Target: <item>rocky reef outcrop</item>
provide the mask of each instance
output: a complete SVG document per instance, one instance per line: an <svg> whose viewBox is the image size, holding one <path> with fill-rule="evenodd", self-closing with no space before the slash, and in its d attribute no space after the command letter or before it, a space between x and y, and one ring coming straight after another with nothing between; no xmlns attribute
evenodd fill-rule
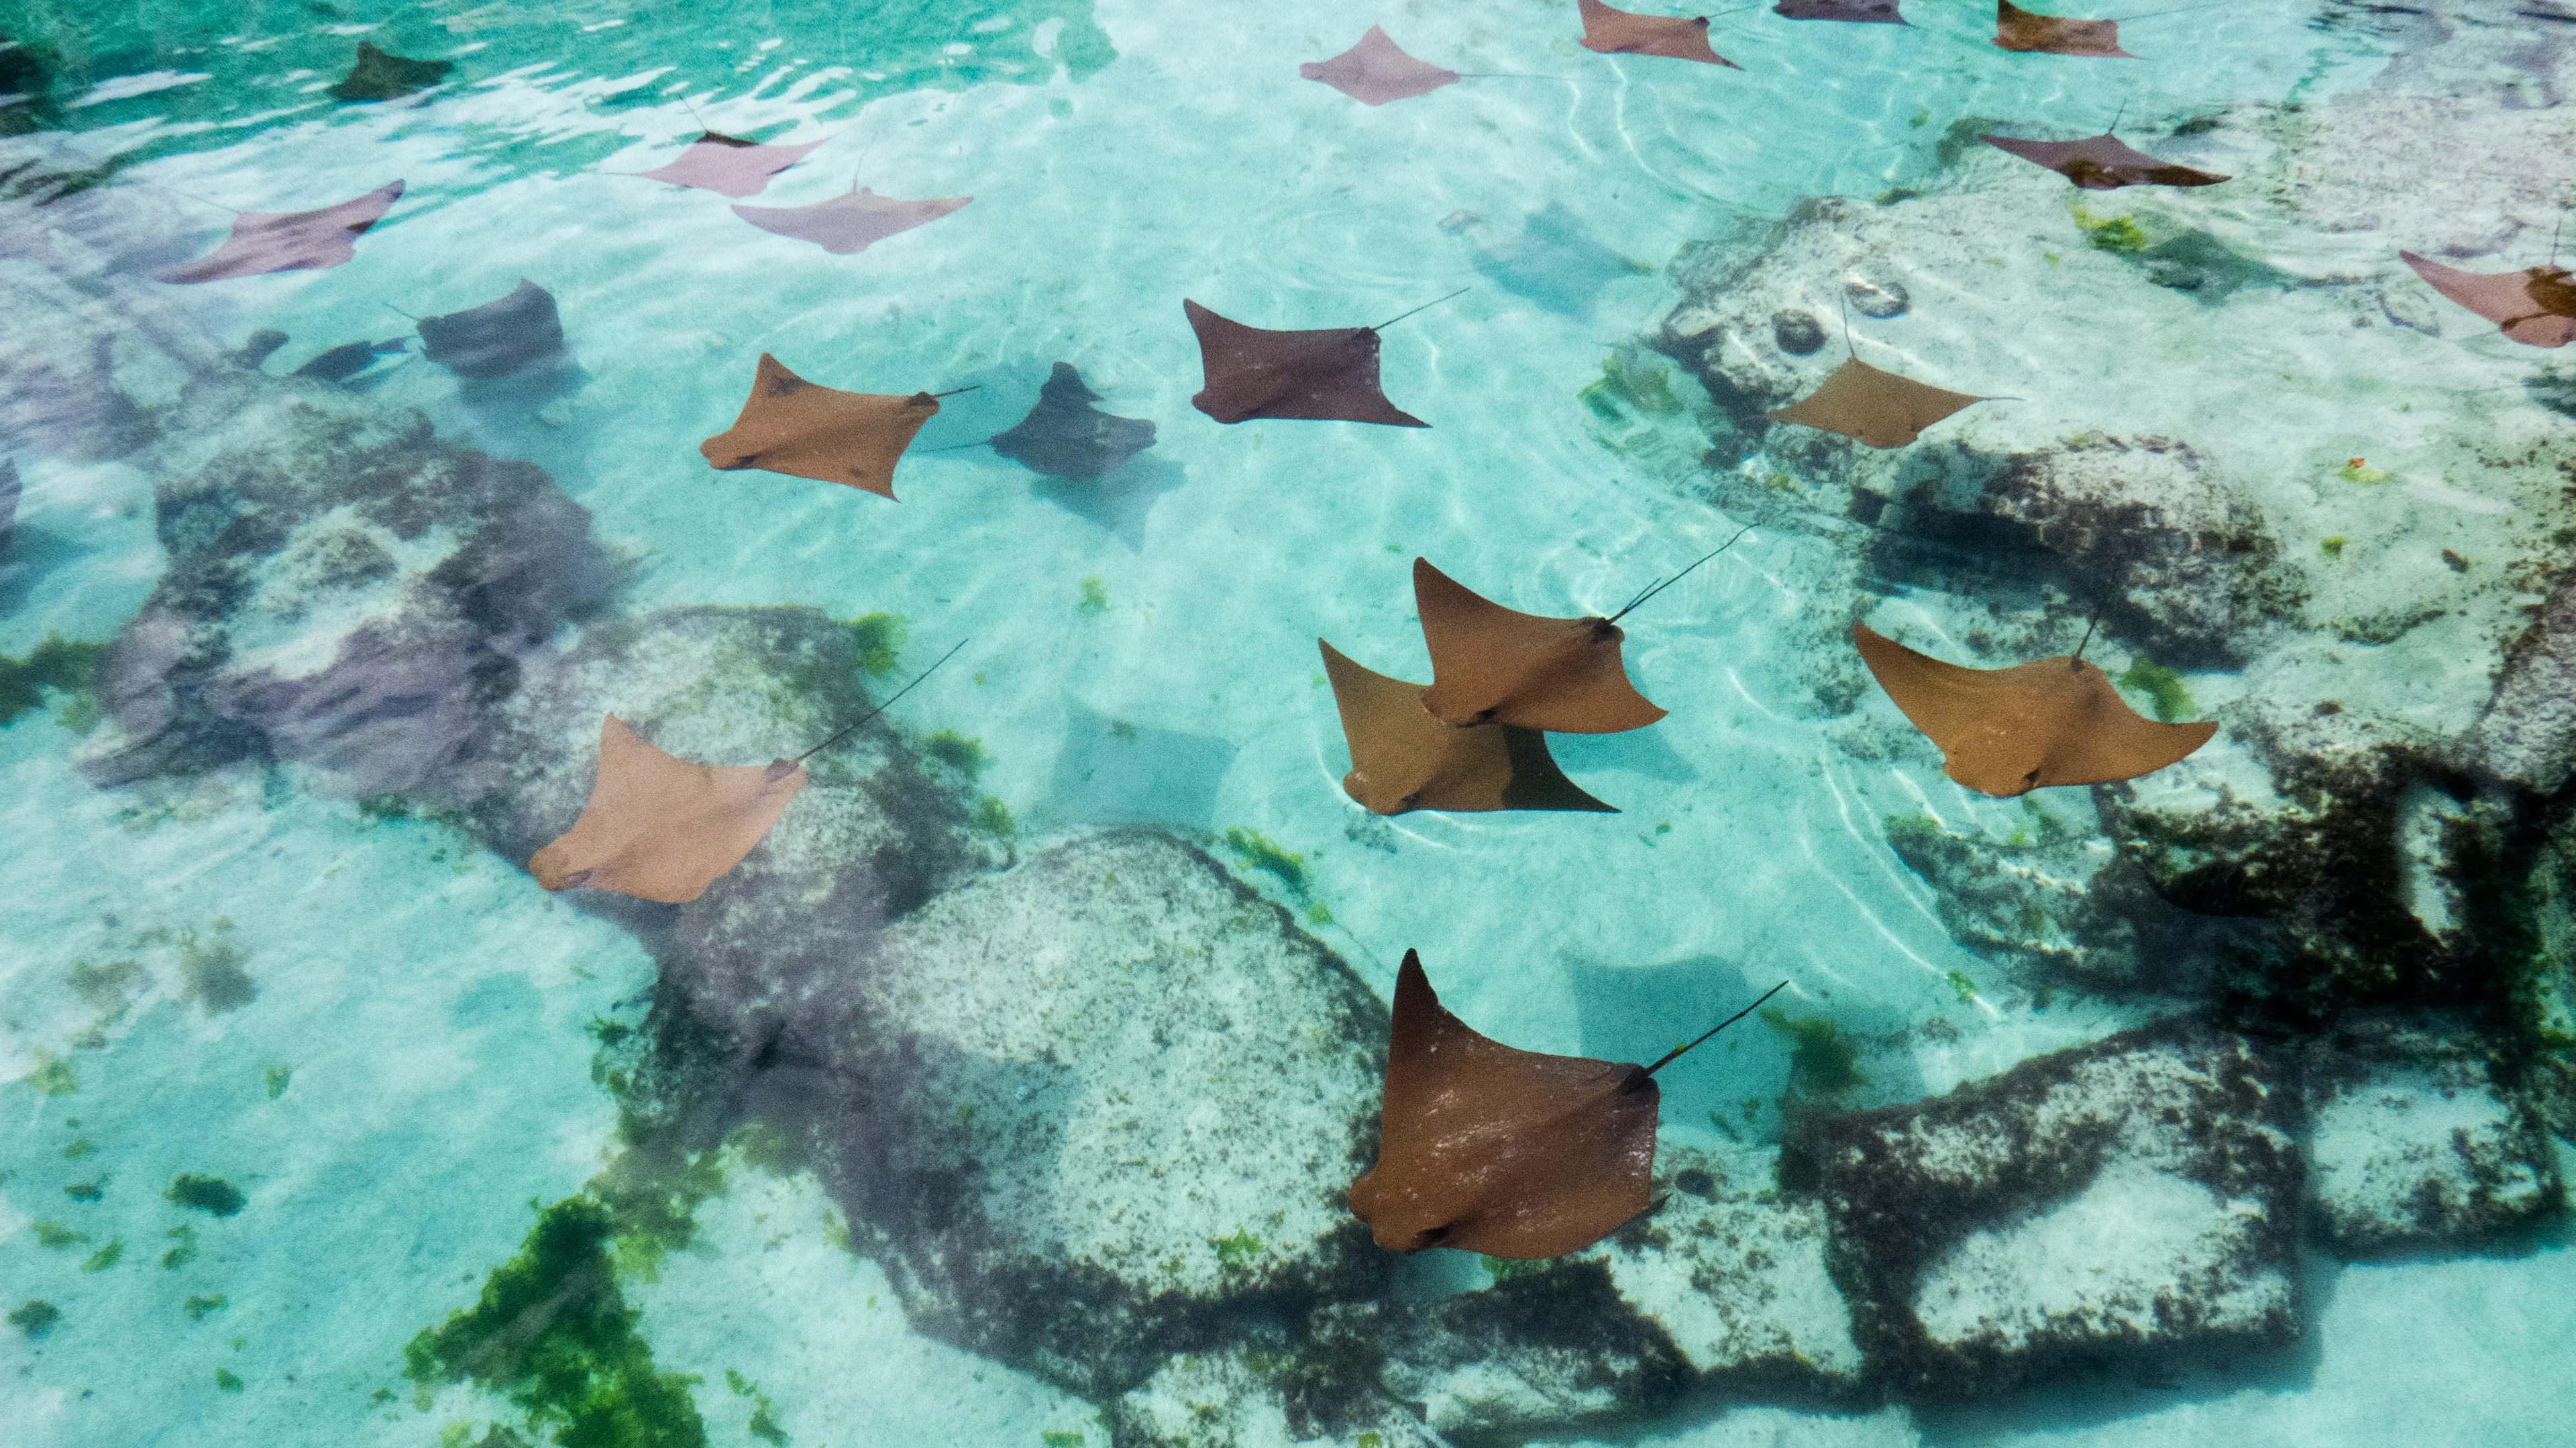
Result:
<svg viewBox="0 0 2576 1448"><path fill-rule="evenodd" d="M2546 1128L2522 1094L2501 1084L2473 1040L2372 1024L2313 1046L2304 1137L2316 1234L2330 1249L2356 1257L2417 1248L2454 1248L2489 1240L2563 1209L2564 1190Z"/></svg>
<svg viewBox="0 0 2576 1448"><path fill-rule="evenodd" d="M2071 1366L2208 1351L2277 1349L2301 1333L2298 1251L2303 1167L2291 1135L2293 1097L2283 1073L2243 1036L2177 1024L2134 1032L2040 1058L1929 1101L1800 1121L1785 1151L1783 1184L1814 1194L1832 1223L1832 1271L1851 1302L1855 1336L1878 1378L1908 1396L1961 1399L1999 1392Z"/></svg>

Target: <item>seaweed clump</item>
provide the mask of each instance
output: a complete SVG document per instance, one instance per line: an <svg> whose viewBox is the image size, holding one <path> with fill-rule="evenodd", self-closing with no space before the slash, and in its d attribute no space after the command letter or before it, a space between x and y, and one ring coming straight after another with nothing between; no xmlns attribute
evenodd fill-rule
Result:
<svg viewBox="0 0 2576 1448"><path fill-rule="evenodd" d="M246 1200L242 1193L223 1179L192 1174L180 1174L165 1195L167 1199L180 1205L207 1212L218 1217L230 1217L242 1210Z"/></svg>
<svg viewBox="0 0 2576 1448"><path fill-rule="evenodd" d="M649 1348L635 1329L638 1312L624 1305L607 1248L618 1229L607 1207L587 1196L573 1196L542 1210L520 1253L490 1274L476 1307L456 1312L440 1327L422 1330L405 1348L405 1374L425 1392L440 1384L468 1381L501 1393L564 1448L696 1448L706 1442L705 1428L688 1391L693 1376L656 1372Z"/></svg>
<svg viewBox="0 0 2576 1448"><path fill-rule="evenodd" d="M1762 1023L1791 1041L1792 1084L1802 1094L1826 1097L1837 1096L1867 1081L1858 1068L1856 1048L1840 1037L1833 1020L1823 1017L1794 1017L1777 1008L1765 1008L1757 1014Z"/></svg>
<svg viewBox="0 0 2576 1448"><path fill-rule="evenodd" d="M48 690L71 697L77 708L77 697L90 688L107 649L106 644L65 640L51 633L23 659L0 655L0 726L4 726L41 705Z"/></svg>
<svg viewBox="0 0 2576 1448"><path fill-rule="evenodd" d="M30 1299L7 1314L7 1321L18 1327L31 1339L41 1337L60 1321L62 1313L53 1303L41 1299Z"/></svg>

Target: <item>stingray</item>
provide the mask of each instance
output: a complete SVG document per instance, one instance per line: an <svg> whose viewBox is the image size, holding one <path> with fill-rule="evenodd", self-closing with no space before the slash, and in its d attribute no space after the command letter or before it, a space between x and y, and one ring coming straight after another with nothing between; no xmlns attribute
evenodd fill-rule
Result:
<svg viewBox="0 0 2576 1448"><path fill-rule="evenodd" d="M381 356L398 354L407 350L407 339L396 338L386 341L348 343L325 350L294 370L292 376L315 378L327 382L343 381L363 371Z"/></svg>
<svg viewBox="0 0 2576 1448"><path fill-rule="evenodd" d="M1854 623L1852 636L1872 674L1909 720L1944 752L1944 773L1962 785L1993 796L2015 796L2037 787L2117 782L2153 772L2192 754L2215 734L2216 723L2167 724L2145 719L2132 711L2099 667L2082 661L2081 652L1998 669L1976 669L1935 660Z"/></svg>
<svg viewBox="0 0 2576 1448"><path fill-rule="evenodd" d="M674 905L694 900L738 863L762 840L809 780L805 762L880 714L962 649L963 641L903 688L795 759L775 759L766 766L708 766L684 760L653 747L613 713L604 719L593 791L571 830L538 850L527 867L542 888L553 892L580 885Z"/></svg>
<svg viewBox="0 0 2576 1448"><path fill-rule="evenodd" d="M771 178L825 143L820 141L798 145L766 145L706 130L678 158L646 172L625 174L706 190L735 199L759 193Z"/></svg>
<svg viewBox="0 0 2576 1448"><path fill-rule="evenodd" d="M1202 349L1204 386L1192 399L1194 407L1221 423L1232 424L1258 418L1348 421L1412 427L1430 426L1392 405L1380 386L1380 330L1438 302L1428 303L1375 326L1302 330L1268 330L1237 323L1185 298L1183 308Z"/></svg>
<svg viewBox="0 0 2576 1448"><path fill-rule="evenodd" d="M1708 20L1704 17L1688 18L1651 16L1617 10L1597 0L1577 0L1584 31L1582 46L1600 53L1647 55L1698 61L1733 68L1741 68L1712 51L1707 40Z"/></svg>
<svg viewBox="0 0 2576 1448"><path fill-rule="evenodd" d="M1419 60L1402 50L1379 26L1371 25L1356 45L1326 61L1301 64L1300 76L1329 85L1373 107L1428 93L1461 80L1461 73Z"/></svg>
<svg viewBox="0 0 2576 1448"><path fill-rule="evenodd" d="M2041 141L1986 134L1982 139L2002 150L2062 174L2080 188L2106 190L2134 185L2203 186L2225 181L2231 178L2160 160L2133 149L2108 132L2076 141Z"/></svg>
<svg viewBox="0 0 2576 1448"><path fill-rule="evenodd" d="M1902 24L1907 23L1900 14L1898 0L1778 0L1774 7L1774 13L1789 19Z"/></svg>
<svg viewBox="0 0 2576 1448"><path fill-rule="evenodd" d="M2006 0L1998 0L1997 30L1992 43L1999 48L2020 52L2038 52L2096 58L2137 58L2118 46L2118 20L2082 20L2042 15L2020 9Z"/></svg>
<svg viewBox="0 0 2576 1448"><path fill-rule="evenodd" d="M1318 640L1353 764L1342 785L1352 799L1378 815L1394 815L1417 809L1459 812L1518 810L1617 812L1571 783L1551 756L1540 731L1495 724L1456 727L1439 721L1423 704L1424 686L1381 675L1360 665Z"/></svg>
<svg viewBox="0 0 2576 1448"><path fill-rule="evenodd" d="M1748 528L1672 577L1655 582L1614 615L1567 618L1523 614L1486 600L1418 556L1412 568L1417 607L1435 679L1423 698L1427 710L1452 727L1492 723L1563 733L1614 733L1642 727L1663 718L1666 712L1640 695L1624 674L1618 620L1733 544Z"/></svg>
<svg viewBox="0 0 2576 1448"><path fill-rule="evenodd" d="M995 452L1046 476L1089 481L1105 476L1154 443L1157 429L1152 421L1109 415L1092 406L1104 399L1085 385L1073 364L1057 360L1031 411L1015 426L986 440Z"/></svg>
<svg viewBox="0 0 2576 1448"><path fill-rule="evenodd" d="M360 40L352 69L341 81L329 88L329 94L343 102L383 101L411 94L435 85L453 70L453 63L442 60L415 60L387 52Z"/></svg>
<svg viewBox="0 0 2576 1448"><path fill-rule="evenodd" d="M864 251L870 244L945 216L972 202L973 196L906 200L883 197L862 186L853 192L805 207L779 208L733 205L732 212L747 222L773 233L816 243L829 253L843 255Z"/></svg>
<svg viewBox="0 0 2576 1448"><path fill-rule="evenodd" d="M1946 391L1859 362L1851 343L1846 319L1847 359L1815 391L1788 406L1765 414L1771 419L1848 435L1871 447L1889 449L1915 442L1923 429L1979 401L2000 399Z"/></svg>
<svg viewBox="0 0 2576 1448"><path fill-rule="evenodd" d="M2503 334L2514 341L2554 349L2576 339L2576 283L2568 270L2553 264L2500 274L2464 272L2402 250L2398 255L2441 295L2500 325Z"/></svg>
<svg viewBox="0 0 2576 1448"><path fill-rule="evenodd" d="M1655 1072L1748 1014L1786 983L1650 1066L1522 1051L1481 1036L1440 1005L1415 952L1409 949L1398 974L1393 1003L1377 1162L1351 1186L1349 1204L1382 1247L1407 1253L1438 1245L1516 1261L1543 1259L1582 1250L1650 1208L1660 1095Z"/></svg>
<svg viewBox="0 0 2576 1448"><path fill-rule="evenodd" d="M504 377L540 364L559 363L567 358L557 305L550 292L522 278L510 292L488 303L451 313L420 318L417 325L426 358L464 379L486 380Z"/></svg>
<svg viewBox="0 0 2576 1448"><path fill-rule="evenodd" d="M167 283L195 283L300 269L324 269L349 261L354 255L354 239L380 220L403 193L403 183L398 181L351 200L310 211L286 213L237 212L231 234L216 250L194 262L159 275Z"/></svg>
<svg viewBox="0 0 2576 1448"><path fill-rule="evenodd" d="M938 394L884 395L848 392L808 383L765 352L760 358L749 398L731 428L701 443L701 452L717 470L757 469L849 485L893 499L893 465L924 424L939 411Z"/></svg>

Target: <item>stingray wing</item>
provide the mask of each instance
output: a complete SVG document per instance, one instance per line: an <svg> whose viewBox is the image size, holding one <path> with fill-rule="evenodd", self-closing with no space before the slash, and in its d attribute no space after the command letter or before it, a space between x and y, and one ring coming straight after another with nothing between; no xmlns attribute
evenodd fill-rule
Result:
<svg viewBox="0 0 2576 1448"><path fill-rule="evenodd" d="M2499 274L2474 273L2455 269L2403 250L2399 256L2441 295L2500 325L2507 337L2528 345L2556 348L2576 339L2576 289L2568 288L2566 272L2541 267Z"/></svg>
<svg viewBox="0 0 2576 1448"><path fill-rule="evenodd" d="M828 253L840 255L860 253L873 243L948 215L972 202L973 196L904 200L879 196L863 186L853 193L803 207L775 208L736 204L730 208L736 216L769 232L815 243Z"/></svg>
<svg viewBox="0 0 2576 1448"><path fill-rule="evenodd" d="M1419 809L1453 812L1511 810L1616 811L1575 786L1555 763L1538 732L1493 725L1455 727L1442 723L1423 706L1424 686L1374 673L1318 640L1354 766L1343 782L1347 794L1373 812L1388 815Z"/></svg>
<svg viewBox="0 0 2576 1448"><path fill-rule="evenodd" d="M1649 55L1710 63L1732 68L1741 68L1714 52L1707 42L1708 19L1653 16L1617 10L1597 0L1578 0L1578 9L1584 27L1583 46L1600 53Z"/></svg>
<svg viewBox="0 0 2576 1448"><path fill-rule="evenodd" d="M1998 0L1997 31L1992 44L2009 51L2049 53L2096 58L2136 58L2119 47L2116 20L2079 20L2037 14L2020 9L2006 0Z"/></svg>
<svg viewBox="0 0 2576 1448"><path fill-rule="evenodd" d="M1943 752L1945 773L1961 784L1995 796L2022 794L2039 782L2042 763L2054 739L2054 719L2030 697L2034 684L2019 669L1981 670L1940 661L1898 644L1855 622L1852 637L1871 673L1907 718Z"/></svg>
<svg viewBox="0 0 2576 1448"><path fill-rule="evenodd" d="M2181 760L2208 742L2218 729L2214 722L2170 724L2144 718L2131 709L2099 667L2063 656L2021 666L2044 679L2061 723L2039 767L2038 785L2083 785L2121 781L2151 773Z"/></svg>
<svg viewBox="0 0 2576 1448"><path fill-rule="evenodd" d="M381 219L403 193L404 183L399 180L375 191L329 207L294 213L239 212L230 235L215 251L197 261L161 274L160 280L173 283L192 283L300 269L327 269L354 258L354 240Z"/></svg>
<svg viewBox="0 0 2576 1448"><path fill-rule="evenodd" d="M1666 713L1639 694L1626 677L1620 651L1623 633L1605 620L1557 618L1520 613L1490 602L1418 557L1413 565L1417 608L1433 664L1434 682L1424 697L1427 708L1444 722L1460 726L1490 722L1571 734L1620 732L1657 722Z"/></svg>
<svg viewBox="0 0 2576 1448"><path fill-rule="evenodd" d="M1380 339L1371 328L1345 328L1277 331L1242 325L1185 298L1185 313L1202 347L1204 386L1192 399L1194 406L1219 422L1233 424L1256 418L1336 420L1416 427L1428 425L1394 407L1380 388Z"/></svg>
<svg viewBox="0 0 2576 1448"><path fill-rule="evenodd" d="M926 394L903 396L847 392L812 384L763 353L749 398L732 428L701 443L701 453L719 471L753 468L852 486L892 499L894 464L924 423L940 410L937 401Z"/></svg>
<svg viewBox="0 0 2576 1448"><path fill-rule="evenodd" d="M1437 1244L1525 1261L1555 1256L1587 1247L1648 1207L1659 1091L1636 1065L1521 1051L1484 1038L1439 1005L1415 952L1408 951L1397 981L1393 1006L1378 1163L1351 1190L1350 1203L1382 1246L1409 1251Z"/></svg>
<svg viewBox="0 0 2576 1448"><path fill-rule="evenodd" d="M1778 0L1773 13L1792 19L1905 24L1896 0Z"/></svg>
<svg viewBox="0 0 2576 1448"><path fill-rule="evenodd" d="M1402 50L1380 27L1372 24L1357 45L1325 61L1301 64L1300 76L1324 83L1373 107L1435 90L1460 80L1460 73L1424 62Z"/></svg>
<svg viewBox="0 0 2576 1448"><path fill-rule="evenodd" d="M1771 419L1834 431L1878 448L1895 448L1915 442L1923 429L1985 398L1938 389L1852 359L1839 366L1815 392L1785 408L1768 413Z"/></svg>
<svg viewBox="0 0 2576 1448"><path fill-rule="evenodd" d="M633 175L681 186L704 189L732 198L748 197L764 189L768 180L825 143L821 140L800 145L765 145L707 131L670 163Z"/></svg>
<svg viewBox="0 0 2576 1448"><path fill-rule="evenodd" d="M528 868L547 891L584 886L671 904L694 900L760 842L808 780L803 767L713 767L691 763L657 750L612 714L603 725L593 794L571 830L535 853Z"/></svg>

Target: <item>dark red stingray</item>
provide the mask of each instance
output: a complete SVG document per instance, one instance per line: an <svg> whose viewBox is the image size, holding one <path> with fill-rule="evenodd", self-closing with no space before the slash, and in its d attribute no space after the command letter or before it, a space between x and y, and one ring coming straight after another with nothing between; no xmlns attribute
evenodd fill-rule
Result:
<svg viewBox="0 0 2576 1448"><path fill-rule="evenodd" d="M2225 181L2231 178L2160 160L2129 147L2109 132L2075 141L2052 142L1991 135L1981 137L1991 145L2063 175L2083 189L2109 190L2132 185L2203 186Z"/></svg>
<svg viewBox="0 0 2576 1448"><path fill-rule="evenodd" d="M1232 424L1258 418L1336 420L1410 427L1430 426L1393 405L1381 391L1378 327L1354 327L1300 330L1268 330L1240 324L1185 298L1184 310L1202 348L1204 387L1192 399L1194 407L1221 423Z"/></svg>

